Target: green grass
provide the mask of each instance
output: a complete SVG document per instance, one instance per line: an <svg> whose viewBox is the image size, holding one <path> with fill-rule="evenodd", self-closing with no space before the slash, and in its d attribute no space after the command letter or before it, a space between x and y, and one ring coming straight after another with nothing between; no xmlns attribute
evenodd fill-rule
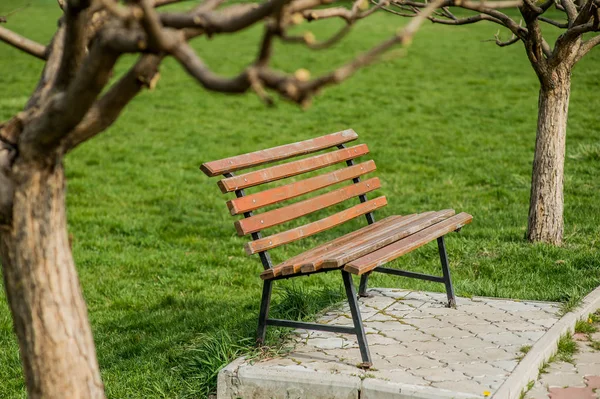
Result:
<svg viewBox="0 0 600 399"><path fill-rule="evenodd" d="M383 188L375 195L386 194L390 203L376 217L448 208L472 213L475 222L447 240L457 295L482 295L574 303L600 283L600 165L598 158L600 131L597 113L600 51L595 50L574 69L565 170L565 244L561 248L524 242L535 134L538 83L520 44L502 49L482 40L492 38L498 28L490 24L454 27L428 24L419 32L405 58L390 58L359 73L343 85L326 90L306 112L279 100L275 108L268 109L254 96L229 96L207 92L193 82L172 59L164 62L157 90L141 94L109 131L78 149L67 157L69 227L108 396L112 398L171 398L202 395L214 388L214 374L221 365L246 350L254 331L261 288L259 260L244 255L243 239L237 238L215 179L206 178L197 168L202 162L303 139L353 127L371 150ZM277 46L273 66L291 72L303 66L314 74L328 70L394 33L403 20L382 13L360 23L348 38L327 52L312 52L297 46ZM41 62L0 44L0 121L19 111L35 86ZM304 318L339 298L341 280L336 273L276 284L274 309L282 309L292 301L297 316ZM207 64L223 74L232 75L255 56L261 29L257 27L238 34L197 40L194 45ZM0 299L0 398L24 397L19 358L7 303ZM58 15L54 1L41 0L11 17L7 27L47 43ZM439 273L439 260L434 244L401 258L393 265L429 273ZM442 285L378 275L371 279L372 286L442 290ZM275 262L337 235L337 229L273 252ZM301 26L322 38L340 26L339 20ZM0 4L0 16L25 2L10 0ZM128 57L117 65L120 74L133 59ZM298 301L316 290L317 300ZM270 342L276 342L282 331L271 331ZM341 231L359 226L359 220Z"/></svg>
<svg viewBox="0 0 600 399"><path fill-rule="evenodd" d="M593 324L591 318L584 320L577 320L575 327L575 333L591 334L597 331L597 327Z"/></svg>
<svg viewBox="0 0 600 399"><path fill-rule="evenodd" d="M557 352L555 356L548 362L552 363L555 359L561 361L566 362L573 363L573 355L578 352L578 348L577 343L573 340L572 335L569 333L560 338L558 343Z"/></svg>

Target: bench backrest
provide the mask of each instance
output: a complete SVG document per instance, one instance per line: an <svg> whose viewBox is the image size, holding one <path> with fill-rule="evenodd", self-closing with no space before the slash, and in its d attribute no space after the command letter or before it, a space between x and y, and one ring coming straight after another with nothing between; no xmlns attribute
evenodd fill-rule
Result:
<svg viewBox="0 0 600 399"><path fill-rule="evenodd" d="M353 160L370 152L364 143L346 148L345 144L358 138L355 132L350 129L312 139L205 163L201 166L201 170L208 176L222 175L226 178L219 181L218 185L223 193L235 192L237 198L228 201L227 205L232 215L244 214L244 218L235 222L235 227L239 236L250 234L254 240L246 244L245 249L248 254L260 253L332 228L359 216L366 215L369 223L373 222L373 211L388 204L384 196L368 200L365 194L381 187L378 177L361 181L360 176L375 170L376 166L372 160L355 164ZM290 221L359 196L361 203L311 223L264 237L260 235L261 231ZM312 177L246 195L244 189L306 173L341 163L346 162L345 167ZM253 215L255 210L313 192L348 180L354 183L320 195ZM236 175L235 172L273 162L280 161L333 148L328 152Z"/></svg>

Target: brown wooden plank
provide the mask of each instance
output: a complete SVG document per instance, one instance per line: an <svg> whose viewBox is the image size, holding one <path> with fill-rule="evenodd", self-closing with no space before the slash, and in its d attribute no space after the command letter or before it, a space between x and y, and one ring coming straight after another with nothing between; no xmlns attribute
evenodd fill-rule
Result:
<svg viewBox="0 0 600 399"><path fill-rule="evenodd" d="M357 217L373 211L387 205L387 199L382 196L366 202L359 204L330 216L308 224L250 242L245 245L246 252L250 255L259 252L272 249L277 247L327 230Z"/></svg>
<svg viewBox="0 0 600 399"><path fill-rule="evenodd" d="M319 137L295 143L283 145L250 153L235 156L202 164L200 168L206 175L211 176L222 175L222 174L281 160L289 159L289 158L322 150L355 140L359 136L351 129L342 131Z"/></svg>
<svg viewBox="0 0 600 399"><path fill-rule="evenodd" d="M235 215L254 210L269 205L297 197L338 183L352 179L373 171L377 168L373 160L336 170L328 173L267 190L228 201L227 205L232 215Z"/></svg>
<svg viewBox="0 0 600 399"><path fill-rule="evenodd" d="M335 245L340 245L355 238L357 236L361 234L366 230L367 231L383 226L384 226L402 216L390 216L386 218L349 233L299 254L285 261L271 269L263 271L261 274L261 278L265 279L269 279L280 275L283 268L290 264L301 264L303 260L309 257L323 252L328 250Z"/></svg>
<svg viewBox="0 0 600 399"><path fill-rule="evenodd" d="M454 215L455 211L451 209L436 212L421 218L419 218L405 225L390 231L385 234L368 239L362 239L350 248L342 248L327 256L323 262L323 268L338 268L352 261L375 251L394 242L398 241L417 232L442 221Z"/></svg>
<svg viewBox="0 0 600 399"><path fill-rule="evenodd" d="M376 238L403 227L416 220L424 218L434 212L427 212L420 214L414 214L406 215L396 220L392 223L359 236L349 242L330 248L330 250L322 253L317 256L313 256L300 262L294 264L293 272L300 270L304 273L313 272L322 268L323 266L324 260L341 250L349 250L359 243ZM283 272L285 271L290 272L289 268L284 268Z"/></svg>
<svg viewBox="0 0 600 399"><path fill-rule="evenodd" d="M359 157L369 152L367 145L361 144L355 146L334 151L263 169L220 180L217 184L223 193L229 192L283 179L323 168L345 161Z"/></svg>
<svg viewBox="0 0 600 399"><path fill-rule="evenodd" d="M384 247L367 255L357 259L347 264L344 268L345 271L359 275L363 274L372 270L379 266L399 257L442 236L458 229L472 221L472 216L463 212L420 231L406 238Z"/></svg>
<svg viewBox="0 0 600 399"><path fill-rule="evenodd" d="M283 207L266 212L247 218L236 221L235 225L238 235L242 236L284 223L336 204L357 196L380 188L380 180L377 178L372 178L361 182L349 185L322 195L305 200Z"/></svg>

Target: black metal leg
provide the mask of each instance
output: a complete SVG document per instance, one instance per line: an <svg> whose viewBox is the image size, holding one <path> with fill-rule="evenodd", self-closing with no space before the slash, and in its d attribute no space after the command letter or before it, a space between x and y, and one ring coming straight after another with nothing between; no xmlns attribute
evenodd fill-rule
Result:
<svg viewBox="0 0 600 399"><path fill-rule="evenodd" d="M371 272L369 272L362 275L360 281L359 287L359 291L358 295L361 297L369 297L373 296L367 293L368 279Z"/></svg>
<svg viewBox="0 0 600 399"><path fill-rule="evenodd" d="M456 300L453 287L452 285L450 272L449 267L448 258L445 246L444 237L442 236L437 239L438 246L442 267L444 282L446 289L448 301L448 307L452 308L456 308Z"/></svg>
<svg viewBox="0 0 600 399"><path fill-rule="evenodd" d="M261 346L264 345L266 333L267 321L269 310L271 297L272 287L272 280L265 280L264 282L259 316L257 336L257 344Z"/></svg>
<svg viewBox="0 0 600 399"><path fill-rule="evenodd" d="M372 366L371 358L361 317L354 285L350 273L342 270L342 276L349 305L359 346L363 363L359 366L363 368L368 368Z"/></svg>

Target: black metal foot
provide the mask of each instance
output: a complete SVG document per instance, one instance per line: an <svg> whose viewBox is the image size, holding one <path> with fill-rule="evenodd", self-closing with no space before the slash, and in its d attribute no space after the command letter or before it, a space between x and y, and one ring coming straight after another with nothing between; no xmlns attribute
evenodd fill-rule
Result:
<svg viewBox="0 0 600 399"><path fill-rule="evenodd" d="M359 297L373 297L373 295L368 293L367 292L368 279L371 272L369 272L362 275L361 278L359 286L359 294L358 292Z"/></svg>
<svg viewBox="0 0 600 399"><path fill-rule="evenodd" d="M257 333L257 337L256 341L258 346L263 346L265 341L266 335L267 320L270 306L271 295L272 289L272 281L266 279L264 282L259 315L258 328Z"/></svg>
<svg viewBox="0 0 600 399"><path fill-rule="evenodd" d="M439 252L442 268L443 274L443 278L446 290L448 301L448 308L456 308L456 300L450 274L448 258L447 253L445 246L444 237L442 236L437 239L438 246Z"/></svg>
<svg viewBox="0 0 600 399"><path fill-rule="evenodd" d="M354 325L355 334L356 334L363 363L361 364L371 368L372 362L361 317L354 285L350 273L342 270L342 276Z"/></svg>

